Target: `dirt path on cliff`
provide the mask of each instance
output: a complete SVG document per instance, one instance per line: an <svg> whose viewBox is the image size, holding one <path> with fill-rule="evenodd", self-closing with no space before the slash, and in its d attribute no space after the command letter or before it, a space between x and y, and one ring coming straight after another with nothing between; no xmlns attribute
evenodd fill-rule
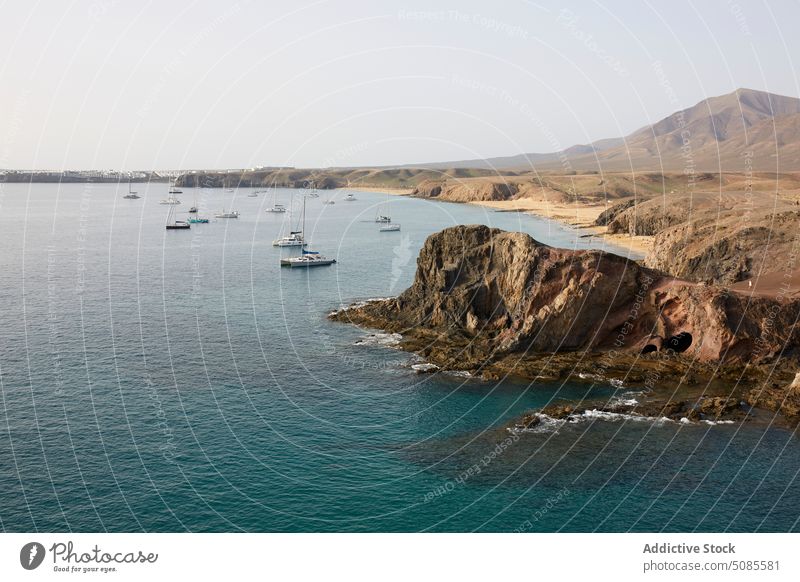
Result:
<svg viewBox="0 0 800 582"><path fill-rule="evenodd" d="M777 271L734 284L730 288L742 294L765 297L776 298L795 299L800 298L800 267L793 270L787 271Z"/></svg>

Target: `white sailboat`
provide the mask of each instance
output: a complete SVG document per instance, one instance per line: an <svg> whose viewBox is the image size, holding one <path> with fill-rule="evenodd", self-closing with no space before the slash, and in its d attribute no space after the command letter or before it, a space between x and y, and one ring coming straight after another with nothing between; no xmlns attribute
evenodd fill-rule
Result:
<svg viewBox="0 0 800 582"><path fill-rule="evenodd" d="M303 247L308 246L304 239L305 217L305 196L303 196L303 202L301 214L301 217L295 230L292 231L287 235L273 241L273 246L282 247Z"/></svg>
<svg viewBox="0 0 800 582"><path fill-rule="evenodd" d="M348 193L344 198L345 201L356 201L356 200L355 196L351 193Z"/></svg>
<svg viewBox="0 0 800 582"><path fill-rule="evenodd" d="M131 186L131 182L129 179L128 186L128 194L123 197L126 199L139 199L140 197L137 193L136 191L132 191Z"/></svg>
<svg viewBox="0 0 800 582"><path fill-rule="evenodd" d="M281 259L280 262L281 266L287 266L293 268L306 268L318 266L325 266L337 263L336 259L328 258L321 255L317 252L304 250L302 252L301 256Z"/></svg>
<svg viewBox="0 0 800 582"><path fill-rule="evenodd" d="M379 228L379 232L396 232L401 230L401 225L397 223L392 224L390 212L390 196L387 192L387 196L385 204L385 214L381 214L381 210L379 207L376 217L375 222L384 225Z"/></svg>
<svg viewBox="0 0 800 582"><path fill-rule="evenodd" d="M271 208L267 208L265 212L272 213L285 213L286 209L284 205L277 203L277 189L274 189L273 194L273 204Z"/></svg>
<svg viewBox="0 0 800 582"><path fill-rule="evenodd" d="M331 259L321 255L317 252L303 249L300 256L284 258L280 259L280 265L292 268L308 268L318 266L325 266L337 263L336 259ZM305 227L305 203L306 195L303 198L302 223L302 230L295 231L291 234L301 236ZM305 241L301 244L305 247Z"/></svg>
<svg viewBox="0 0 800 582"><path fill-rule="evenodd" d="M166 226L165 226L167 230L180 229L189 229L191 228L190 224L186 221L180 220L175 220L175 205L170 206L170 207L167 219Z"/></svg>

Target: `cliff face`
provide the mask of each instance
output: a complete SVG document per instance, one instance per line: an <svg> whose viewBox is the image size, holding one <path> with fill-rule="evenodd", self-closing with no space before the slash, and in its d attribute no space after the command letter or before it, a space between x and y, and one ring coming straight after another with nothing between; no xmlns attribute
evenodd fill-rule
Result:
<svg viewBox="0 0 800 582"><path fill-rule="evenodd" d="M574 352L640 354L680 353L691 362L760 363L774 358L783 351L784 356L796 354L800 336L793 326L799 314L798 303L742 296L714 286L706 286L674 278L621 257L601 251L574 251L549 247L524 234L507 232L482 226L454 226L429 237L419 255L415 280L411 287L396 298L338 312L333 318L402 333L410 337L432 333L458 344L465 358L480 363L513 354Z"/></svg>
<svg viewBox="0 0 800 582"><path fill-rule="evenodd" d="M477 202L511 200L518 194L520 187L517 183L509 181L497 181L487 180L473 181L451 180L427 180L420 183L413 192L412 196L427 198L436 198L453 202Z"/></svg>
<svg viewBox="0 0 800 582"><path fill-rule="evenodd" d="M661 197L632 204L628 203L615 205L598 218L597 224L607 224L609 232L655 236L654 245L645 260L646 266L689 280L729 284L785 269L788 258L797 253L797 234L800 230L800 212L797 205L780 199L773 195L699 192L691 195L673 195L666 199Z"/></svg>

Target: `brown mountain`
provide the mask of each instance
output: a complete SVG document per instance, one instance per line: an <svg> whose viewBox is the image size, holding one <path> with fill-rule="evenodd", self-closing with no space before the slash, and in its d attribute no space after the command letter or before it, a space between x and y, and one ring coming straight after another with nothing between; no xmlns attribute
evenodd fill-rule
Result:
<svg viewBox="0 0 800 582"><path fill-rule="evenodd" d="M739 89L729 94L706 99L690 108L679 111L649 126L644 127L622 138L605 139L586 145L576 145L561 152L545 154L524 154L508 157L430 164L424 167L465 167L504 170L537 169L563 172L565 167L577 170L627 171L632 170L696 172L743 171L800 171L800 99L749 89Z"/></svg>

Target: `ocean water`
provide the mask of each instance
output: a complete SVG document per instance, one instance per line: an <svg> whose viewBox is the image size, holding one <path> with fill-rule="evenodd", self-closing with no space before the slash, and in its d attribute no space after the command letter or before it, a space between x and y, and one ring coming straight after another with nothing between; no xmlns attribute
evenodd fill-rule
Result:
<svg viewBox="0 0 800 582"><path fill-rule="evenodd" d="M479 223L527 232L549 244L574 248L598 244L554 223L515 213L497 213L471 206L392 197L391 212L403 231L379 234L373 219L385 195L357 192L355 202L343 202L343 192L324 192L307 202L307 229L314 249L338 258L338 265L306 271L279 269L278 257L291 252L272 247L270 242L298 218L299 191L278 190L277 199L296 208L291 217L264 213L272 196L246 197L248 191L184 190L181 213L196 199L206 216L222 208L239 208L242 218L192 226L191 231L165 231L165 184L139 185L140 201L123 200L125 185L1 185L0 216L0 529L19 531L795 531L800 517L800 443L792 432L766 424L709 426L594 418L514 436L502 428L514 417L548 402L616 394L613 386L535 385L512 381L492 383L446 374L420 375L410 367L418 361L391 346L391 338L325 319L327 312L361 299L397 294L412 281L418 249L428 234L452 224ZM322 205L332 195L336 205Z"/></svg>

